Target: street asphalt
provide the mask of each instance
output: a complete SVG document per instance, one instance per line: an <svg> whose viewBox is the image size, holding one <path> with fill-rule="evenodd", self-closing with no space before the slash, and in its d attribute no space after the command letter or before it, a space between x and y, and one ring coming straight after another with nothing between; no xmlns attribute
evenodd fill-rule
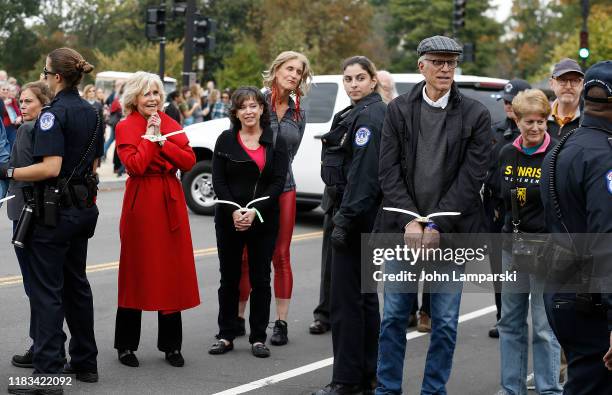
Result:
<svg viewBox="0 0 612 395"><path fill-rule="evenodd" d="M332 348L331 333L316 336L308 334L308 326L312 320L312 311L318 301L319 289L322 214L321 210L298 214L291 251L294 285L288 324L290 343L281 347L270 346L272 354L267 360L253 357L246 337L237 339L234 351L222 356L210 356L207 352L217 330L217 292L219 277L213 218L190 214L190 219L202 305L183 313L183 354L187 363L182 369L169 366L156 347L157 324L155 313L143 313L141 344L137 352L141 367L131 368L119 364L113 344L117 291L117 264L120 248L118 230L123 191L119 189L101 192L98 199L100 212L96 234L90 242L88 259L89 277L94 297L96 338L99 351L98 362L100 381L95 384L75 383L65 389L66 393L120 394L309 394L330 382ZM495 319L492 294L463 294L460 326L452 376L447 388L449 394L493 394L498 390L499 374L499 342L486 336ZM10 363L11 355L25 351L29 345L28 333L29 307L19 276L19 268L11 244L11 222L5 220L0 222L0 318L0 385L8 385L9 377L30 376L30 370L13 367ZM404 393L419 394L429 335L410 332L404 368ZM271 322L275 319L272 305Z"/></svg>

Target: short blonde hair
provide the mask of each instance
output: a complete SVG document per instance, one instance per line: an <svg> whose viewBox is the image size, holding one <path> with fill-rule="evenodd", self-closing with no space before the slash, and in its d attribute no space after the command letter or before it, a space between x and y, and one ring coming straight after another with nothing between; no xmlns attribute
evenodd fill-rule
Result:
<svg viewBox="0 0 612 395"><path fill-rule="evenodd" d="M88 84L84 87L83 91L83 94L85 97L89 89L94 88L94 92L95 90L95 86L92 84Z"/></svg>
<svg viewBox="0 0 612 395"><path fill-rule="evenodd" d="M298 86L300 96L306 95L309 91L313 76L309 61L305 55L301 53L293 51L284 51L277 56L271 64L268 70L264 71L263 76L263 83L266 88L271 88L274 82L276 71L285 63L291 60L298 59L303 65L303 70L302 77Z"/></svg>
<svg viewBox="0 0 612 395"><path fill-rule="evenodd" d="M551 107L547 97L540 89L528 89L518 93L512 101L512 110L519 120L531 114L537 114L547 118L551 112Z"/></svg>
<svg viewBox="0 0 612 395"><path fill-rule="evenodd" d="M163 83L158 75L142 71L138 71L126 81L123 87L123 94L120 100L124 115L126 116L135 111L137 107L137 103L139 95L143 95L150 90L152 85L157 85L160 93L160 104L158 110L162 110L166 95L164 89Z"/></svg>

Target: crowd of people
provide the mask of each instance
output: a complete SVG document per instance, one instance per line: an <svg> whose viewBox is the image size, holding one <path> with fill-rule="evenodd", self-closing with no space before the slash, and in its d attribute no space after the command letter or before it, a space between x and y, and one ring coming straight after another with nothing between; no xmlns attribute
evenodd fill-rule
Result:
<svg viewBox="0 0 612 395"><path fill-rule="evenodd" d="M0 182L10 181L9 216L16 230L13 240L31 310L29 351L12 359L14 366L34 369L34 374L73 374L82 382L98 382L97 348L93 330L93 298L85 270L88 239L94 235L98 215L96 170L114 140L122 168L128 173L119 228L121 244L114 344L120 364L137 368L142 311L156 311L158 316L157 347L171 366L182 367L182 311L199 306L200 300L187 208L177 171L188 172L197 161L182 127L208 119L229 116L232 126L218 137L213 154L213 186L217 197L215 226L220 275L218 294L218 331L208 351L213 356L233 351L235 338L246 335L245 308L248 300L251 353L259 359L271 356L266 333L274 288L276 312L270 344L283 347L289 343L288 315L293 286L290 247L296 216L296 186L291 166L304 135L308 115L300 105L311 84L313 72L305 55L292 51L281 52L263 73L263 90L247 86L220 93L210 81L205 91L196 84L168 94L168 106L163 84L157 75L138 71L106 97L92 85L76 89L93 67L73 49L59 48L48 54L40 81L25 84L21 89L0 81L3 123L0 132ZM409 92L398 96L391 76L363 55L346 58L339 69L351 105L335 114L330 131L321 137L324 223L320 298L310 329L311 334L332 333L334 359L331 383L314 394L401 394L408 327L415 324L418 305L417 289L385 285L381 318L378 294L363 291L362 234L397 234L410 248L438 248L448 234L500 233L530 235L564 231L612 233L611 201L612 191L612 61L598 63L585 73L571 58L558 61L549 80L557 99L551 104L544 93L515 78L506 85L502 98L507 118L493 126L486 106L462 94L453 78L463 49L453 38L436 36L423 39L417 49L419 71L425 78ZM545 293L540 276L521 272L512 292L506 283L496 285L497 320L489 335L500 338L501 377L499 394L526 394L529 341L527 315L531 306L534 384L539 393L595 394L612 393L611 299L604 291L577 305L575 295ZM433 282L423 295L420 329L431 332L421 394L444 394L452 369L463 284L444 286ZM518 245L499 243L490 250L491 272L510 271L517 263ZM406 217L382 208L389 207L423 213L458 213L429 219ZM595 240L596 264L612 256L605 240ZM11 385L9 393L41 393L37 386ZM386 263L385 271L393 275L403 269L397 260ZM34 216L24 239L19 236L28 216ZM64 319L70 331L70 348L65 351ZM562 364L568 364L567 378L563 384ZM112 133L104 143L105 123ZM60 385L44 390L63 393ZM156 244L143 235L155 234ZM450 269L463 274L463 265Z"/></svg>

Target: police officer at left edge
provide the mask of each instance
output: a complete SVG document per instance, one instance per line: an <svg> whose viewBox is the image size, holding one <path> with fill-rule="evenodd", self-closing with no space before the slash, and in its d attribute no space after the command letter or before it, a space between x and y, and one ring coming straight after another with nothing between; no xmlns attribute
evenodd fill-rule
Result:
<svg viewBox="0 0 612 395"><path fill-rule="evenodd" d="M353 104L335 115L330 132L322 136L323 148L321 174L333 203L333 229L331 233L332 257L330 296L330 313L334 359L332 381L328 386L314 393L317 395L373 393L376 383L376 368L380 319L377 293L362 293L361 258L361 233L371 233L382 195L378 180L378 167L381 133L386 107L378 91L375 65L365 56L355 56L345 60L343 64L343 85Z"/></svg>
<svg viewBox="0 0 612 395"><path fill-rule="evenodd" d="M549 293L544 295L547 316L553 330L566 355L568 363L568 377L564 387L564 394L612 394L612 179L612 61L608 60L597 63L587 70L584 80L584 115L578 128L564 136L557 148L548 153L542 166L541 185L549 187L543 189L542 197L548 230L552 233L556 244L568 250L573 250L584 257L589 255L592 265L587 276L581 275L582 279L588 278L590 284L586 293L554 292L555 288ZM587 266L578 261L575 272L581 272ZM554 266L555 260L550 260L548 267Z"/></svg>
<svg viewBox="0 0 612 395"><path fill-rule="evenodd" d="M29 258L31 275L31 305L35 339L33 354L34 375L75 374L78 381L97 382L97 349L94 337L92 292L85 273L88 241L94 234L98 213L95 201L97 186L96 166L103 149L103 122L90 104L80 97L77 87L85 73L90 73L94 68L79 53L69 48L58 48L48 54L43 76L56 98L43 109L33 129L33 152L34 164L20 168L0 167L0 178L34 182L34 219L28 237L23 241ZM38 386L35 380L33 386L9 386L8 393L27 394L63 394L62 386ZM64 348L62 328L64 317L71 334L69 346L70 362L64 367L61 352Z"/></svg>

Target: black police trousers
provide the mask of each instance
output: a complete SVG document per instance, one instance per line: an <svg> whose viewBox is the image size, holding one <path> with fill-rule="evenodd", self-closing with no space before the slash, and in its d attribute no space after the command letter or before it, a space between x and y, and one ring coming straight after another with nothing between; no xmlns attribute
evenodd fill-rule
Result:
<svg viewBox="0 0 612 395"><path fill-rule="evenodd" d="M27 247L29 258L28 262L31 276L30 283L30 301L32 321L34 332L33 364L35 373L60 373L63 369L63 355L65 336L63 329L64 317L71 334L69 345L70 363L76 371L91 372L97 371L97 350L94 334L93 301L91 289L85 271L86 265L88 238L93 237L99 210L95 207L80 209L74 208L60 209L59 219L55 228L34 224Z"/></svg>
<svg viewBox="0 0 612 395"><path fill-rule="evenodd" d="M376 374L380 320L378 295L374 293L362 293L361 287L360 234L356 233L349 235L348 249L333 247L331 277L330 302L331 324L334 360L332 382L353 385L360 385L368 383L376 378Z"/></svg>
<svg viewBox="0 0 612 395"><path fill-rule="evenodd" d="M566 356L568 365L567 380L564 386L564 395L589 395L612 394L612 373L604 367L603 357L610 347L610 333L607 326L607 317L603 314L589 314L577 310L575 304L575 294L544 294L545 308L549 322Z"/></svg>
<svg viewBox="0 0 612 395"><path fill-rule="evenodd" d="M116 317L115 335L114 348L121 351L126 350L136 351L139 345L141 330L141 320L142 310L118 307ZM182 340L182 324L181 311L167 314L158 311L158 336L157 345L159 351L166 352L171 352L177 350L181 350Z"/></svg>
<svg viewBox="0 0 612 395"><path fill-rule="evenodd" d="M330 237L333 230L333 210L329 209L324 215L322 248L321 261L320 287L319 302L313 313L314 320L318 320L325 324L330 324L330 286L331 278L332 256L332 249Z"/></svg>
<svg viewBox="0 0 612 395"><path fill-rule="evenodd" d="M216 230L221 279L218 291L219 311L218 319L219 331L217 338L233 341L237 334L239 293L239 286L241 275L242 257L245 244L248 250L249 279L251 284L249 321L250 329L249 343L266 342L266 331L270 316L271 290L271 263L278 231L278 227L272 230L250 230L239 232L232 228L227 228L217 225Z"/></svg>

